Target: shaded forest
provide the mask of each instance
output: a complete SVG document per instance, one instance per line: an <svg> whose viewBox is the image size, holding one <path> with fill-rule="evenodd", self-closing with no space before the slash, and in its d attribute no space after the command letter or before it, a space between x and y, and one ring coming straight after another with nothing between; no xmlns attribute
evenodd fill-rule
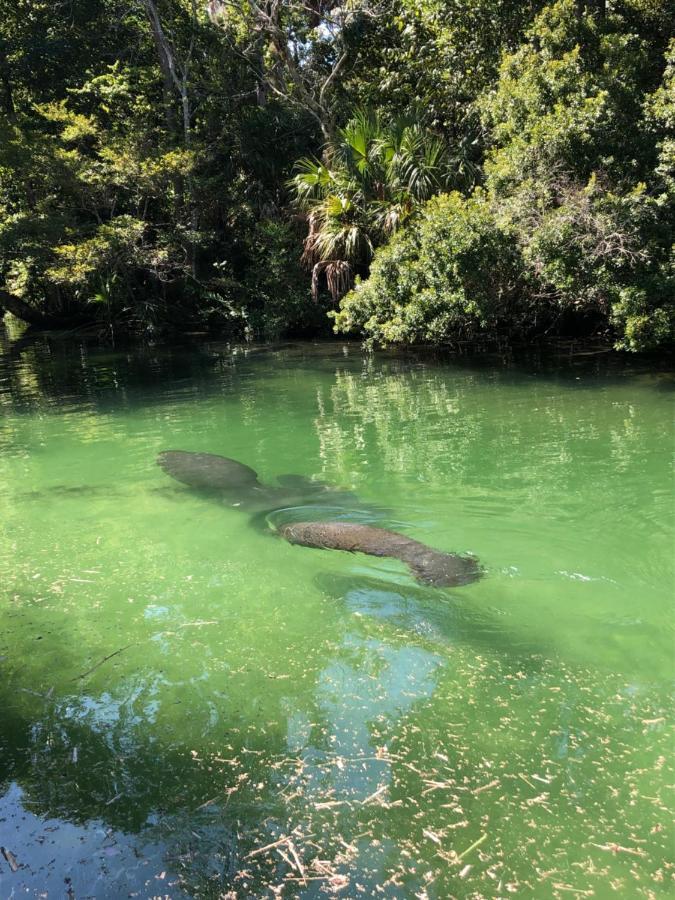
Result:
<svg viewBox="0 0 675 900"><path fill-rule="evenodd" d="M347 333L373 344L479 345L553 335L593 336L626 351L664 348L673 341L675 158L675 46L672 5L664 0L525 0L209 0L62 0L0 0L0 309L37 328L92 328L105 339L202 331L242 340Z"/></svg>

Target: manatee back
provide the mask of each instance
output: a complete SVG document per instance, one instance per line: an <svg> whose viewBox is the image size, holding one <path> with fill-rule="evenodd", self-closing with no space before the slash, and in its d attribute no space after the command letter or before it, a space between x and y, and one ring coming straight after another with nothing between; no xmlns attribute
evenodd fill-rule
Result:
<svg viewBox="0 0 675 900"><path fill-rule="evenodd" d="M277 529L279 534L291 543L323 549L332 549L363 553L374 556L396 558L407 564L417 581L435 587L448 587L468 584L479 579L482 573L476 559L436 550L397 532L364 524L333 521L300 521L283 524Z"/></svg>
<svg viewBox="0 0 675 900"><path fill-rule="evenodd" d="M171 450L162 452L158 455L157 463L167 474L184 484L197 489L226 491L244 487L252 487L258 484L257 473L251 468L235 460L215 454Z"/></svg>

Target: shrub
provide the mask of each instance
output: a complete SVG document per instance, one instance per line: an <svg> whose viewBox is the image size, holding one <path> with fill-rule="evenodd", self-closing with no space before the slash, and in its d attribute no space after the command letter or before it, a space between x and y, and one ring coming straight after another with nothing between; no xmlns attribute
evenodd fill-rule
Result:
<svg viewBox="0 0 675 900"><path fill-rule="evenodd" d="M360 331L371 341L380 343L411 342L439 343L472 339L491 334L513 316L512 303L517 295L518 275L518 253L506 235L499 230L484 194L478 191L467 200L458 193L438 196L427 203L414 223L377 253L368 280L358 284L342 301L340 310L335 316L335 331Z"/></svg>

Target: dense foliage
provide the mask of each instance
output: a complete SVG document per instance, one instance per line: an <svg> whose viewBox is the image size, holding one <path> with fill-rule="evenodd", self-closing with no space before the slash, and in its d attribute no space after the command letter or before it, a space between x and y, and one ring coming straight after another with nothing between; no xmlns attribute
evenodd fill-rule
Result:
<svg viewBox="0 0 675 900"><path fill-rule="evenodd" d="M497 226L482 191L478 190L467 200L458 193L438 196L426 205L413 225L403 231L376 255L369 278L346 297L336 318L338 328L345 331L360 330L379 343L411 342L434 343L443 335L457 341L476 341L484 328L496 333L500 327L507 330L523 290L518 280L517 254L508 238Z"/></svg>
<svg viewBox="0 0 675 900"><path fill-rule="evenodd" d="M483 185L466 198L454 195L431 202L411 227L376 255L371 276L344 299L336 324L341 330L360 330L377 341L419 341L440 342L556 331L612 329L619 345L633 350L657 346L672 339L675 274L673 267L673 101L672 45L661 85L656 79L660 49L629 29L620 15L580 17L574 4L563 0L547 8L537 17L521 48L504 56L495 88L482 93L477 102L488 140Z"/></svg>
<svg viewBox="0 0 675 900"><path fill-rule="evenodd" d="M94 321L105 334L193 328L249 337L328 332L331 306L336 329L366 336L370 341L450 343L558 333L603 334L625 349L644 349L668 344L673 337L673 237L675 138L675 47L671 7L662 0L519 2L508 0L312 0L308 3L291 0L87 0L57 8L40 0L0 0L0 307L36 325L66 327Z"/></svg>
<svg viewBox="0 0 675 900"><path fill-rule="evenodd" d="M351 285L354 272L366 270L376 246L383 243L408 220L418 204L438 192L451 177L443 143L414 122L394 121L385 125L378 117L360 110L357 115L326 146L323 160L303 159L296 164L297 171L292 183L298 204L308 215L309 232L305 241L303 258L312 270L313 298L317 299L320 276L324 275L333 300L339 299Z"/></svg>

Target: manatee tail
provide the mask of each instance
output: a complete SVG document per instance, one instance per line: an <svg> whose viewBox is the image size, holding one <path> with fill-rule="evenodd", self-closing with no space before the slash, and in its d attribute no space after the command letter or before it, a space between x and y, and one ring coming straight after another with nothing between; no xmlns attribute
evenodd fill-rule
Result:
<svg viewBox="0 0 675 900"><path fill-rule="evenodd" d="M413 575L419 583L432 586L459 586L469 584L477 580L483 575L477 560L471 557L437 551L422 544L414 543L418 545L412 552L400 557L409 567Z"/></svg>

